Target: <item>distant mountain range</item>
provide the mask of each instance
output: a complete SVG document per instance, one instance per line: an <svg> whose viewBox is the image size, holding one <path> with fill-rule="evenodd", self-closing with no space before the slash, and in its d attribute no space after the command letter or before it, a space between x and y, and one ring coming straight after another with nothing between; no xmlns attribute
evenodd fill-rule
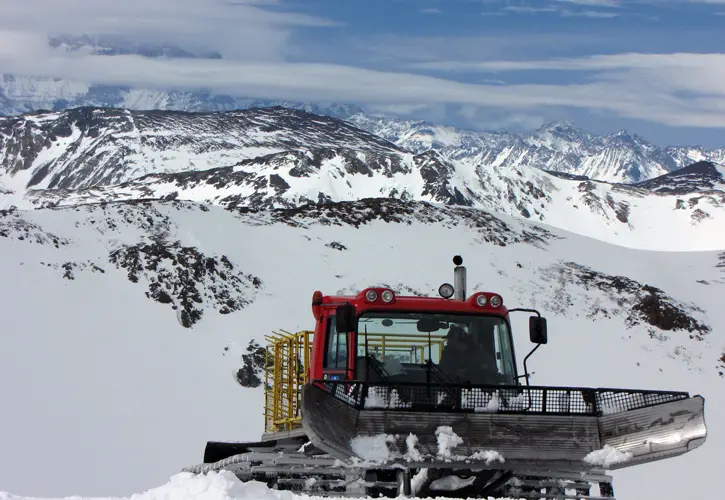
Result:
<svg viewBox="0 0 725 500"><path fill-rule="evenodd" d="M709 149L698 146L661 148L625 131L605 136L590 134L567 122L552 122L531 133L513 133L505 131L472 131L420 121L367 114L358 106L341 104L320 104L240 98L203 91L190 92L150 90L119 86L97 85L53 79L32 78L0 74L0 115L14 115L43 110L57 111L80 106L88 106L137 110L169 110L193 112L214 112L280 106L341 119L381 137L411 152L420 153L433 149L445 158L492 166L525 166L586 176L593 179L625 183L635 183L664 174L698 161L709 161L725 165L725 148ZM133 49L148 54L168 54L181 58L185 53L173 48L142 47ZM101 53L117 53L123 49L96 49Z"/></svg>
<svg viewBox="0 0 725 500"><path fill-rule="evenodd" d="M247 209L293 208L305 205L385 197L485 209L537 221L577 233L630 246L653 249L696 249L725 248L725 235L720 229L725 219L725 168L706 161L635 184L608 183L565 172L543 170L527 163L487 162L475 156L455 156L446 148L410 150L343 120L282 107L258 108L222 113L190 113L174 111L139 111L89 107L0 118L0 206L39 207L140 199L184 199ZM672 242L668 236L673 230L682 236Z"/></svg>

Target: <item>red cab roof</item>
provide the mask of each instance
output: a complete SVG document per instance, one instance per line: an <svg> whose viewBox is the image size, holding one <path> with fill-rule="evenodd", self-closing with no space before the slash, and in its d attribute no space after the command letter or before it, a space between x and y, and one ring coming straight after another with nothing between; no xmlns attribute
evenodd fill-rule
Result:
<svg viewBox="0 0 725 500"><path fill-rule="evenodd" d="M407 296L397 295L391 289L379 287L371 287L365 289L353 296L326 296L317 291L313 297L313 305L317 304L330 306L348 303L354 305L358 314L369 311L383 311L432 312L453 313L486 314L501 316L506 316L508 312L500 295L490 292L476 292L472 294L464 301L434 297Z"/></svg>

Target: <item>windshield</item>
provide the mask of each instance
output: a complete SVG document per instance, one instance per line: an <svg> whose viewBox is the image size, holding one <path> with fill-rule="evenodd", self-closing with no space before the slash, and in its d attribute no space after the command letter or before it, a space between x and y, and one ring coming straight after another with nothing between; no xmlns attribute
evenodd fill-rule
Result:
<svg viewBox="0 0 725 500"><path fill-rule="evenodd" d="M514 364L508 327L504 318L492 316L432 313L371 312L362 314L358 321L356 357L356 376L357 380L425 383L429 382L446 383L495 384L514 384Z"/></svg>

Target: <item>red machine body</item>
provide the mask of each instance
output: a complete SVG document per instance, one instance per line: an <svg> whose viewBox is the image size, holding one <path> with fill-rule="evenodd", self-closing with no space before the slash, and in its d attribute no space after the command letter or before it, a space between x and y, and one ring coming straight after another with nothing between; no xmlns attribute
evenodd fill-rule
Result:
<svg viewBox="0 0 725 500"><path fill-rule="evenodd" d="M312 312L316 322L313 343L312 358L308 373L309 380L323 379L331 376L349 379L355 379L355 356L347 355L347 366L343 368L324 368L325 349L331 324L335 321L337 306L350 305L354 307L356 316L373 311L381 311L416 313L437 313L470 314L494 316L503 318L510 327L508 312L500 295L489 292L476 292L464 301L454 300L437 297L399 296L387 288L370 287L363 290L355 296L326 296L320 291L314 291L312 302ZM357 331L353 331L346 335L348 354L355 351ZM373 291L376 298L369 301ZM384 295L391 300L383 300Z"/></svg>

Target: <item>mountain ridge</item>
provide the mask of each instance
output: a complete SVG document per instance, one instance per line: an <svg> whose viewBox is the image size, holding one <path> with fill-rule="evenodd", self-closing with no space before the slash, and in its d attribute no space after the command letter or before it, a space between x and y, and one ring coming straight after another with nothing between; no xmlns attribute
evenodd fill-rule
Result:
<svg viewBox="0 0 725 500"><path fill-rule="evenodd" d="M522 164L605 180L628 183L640 182L701 160L725 164L725 147L709 149L699 146L654 146L635 134L622 130L612 134L600 136L578 129L569 121L556 121L543 125L536 131L515 133L504 130L494 131L490 130L478 131L436 124L428 121L406 119L367 113L355 104L317 103L237 97L215 93L205 90L187 91L142 89L127 86L97 85L46 78L25 77L20 75L0 74L0 115L17 115L41 109L56 111L82 106L91 106L137 110L159 109L194 112L219 112L260 107L284 106L344 120L384 138L406 149L419 153L429 149L440 149L452 159L469 158L472 162L504 163L511 166ZM110 53L146 50L153 57L171 53L178 57L200 57L173 47L118 47L111 44L105 49L103 45L93 50L111 50Z"/></svg>
<svg viewBox="0 0 725 500"><path fill-rule="evenodd" d="M224 112L197 113L155 110L143 111L97 108L77 108L70 110L0 118L0 188L5 193L0 199L0 206L43 207L137 199L185 199L230 207L282 208L381 197L480 208L521 217L611 242L651 249L725 249L725 240L716 229L725 216L725 183L718 166L684 175L658 177L658 189L649 189L650 184L619 184L559 173L554 174L528 165L487 164L449 155L433 148L416 154L343 120L280 107ZM669 243L663 236L672 228L690 237ZM662 188L671 184L678 189Z"/></svg>

